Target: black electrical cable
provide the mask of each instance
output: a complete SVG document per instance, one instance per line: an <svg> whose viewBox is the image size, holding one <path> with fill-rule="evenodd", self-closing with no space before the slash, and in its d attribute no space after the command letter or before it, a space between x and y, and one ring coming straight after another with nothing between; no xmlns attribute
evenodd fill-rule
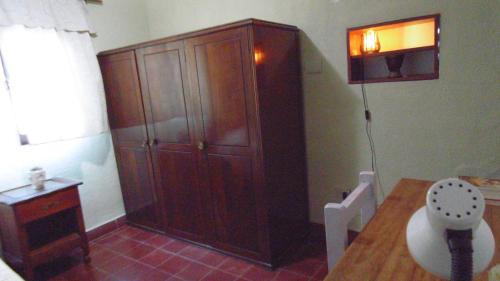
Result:
<svg viewBox="0 0 500 281"><path fill-rule="evenodd" d="M447 229L447 240L448 246L451 256L451 281L472 281L473 271L473 259L472 236L472 229L464 230L451 230Z"/></svg>
<svg viewBox="0 0 500 281"><path fill-rule="evenodd" d="M361 77L362 75L361 85L362 95L366 122L365 125L365 131L369 142L371 154L371 167L373 172L374 170L376 177L377 183L383 199L385 198L385 193L382 187L378 170L376 154L375 145L372 134L372 128L371 123L372 119L371 114L369 107L368 100L364 83L364 58L361 58Z"/></svg>

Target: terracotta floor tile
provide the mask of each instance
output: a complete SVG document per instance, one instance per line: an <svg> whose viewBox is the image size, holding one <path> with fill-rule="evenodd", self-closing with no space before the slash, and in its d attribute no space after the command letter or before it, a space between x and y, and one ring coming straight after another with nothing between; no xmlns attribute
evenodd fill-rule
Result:
<svg viewBox="0 0 500 281"><path fill-rule="evenodd" d="M322 280L325 278L328 273L328 266L326 263L322 265L321 266L318 270L314 275L313 278L317 279Z"/></svg>
<svg viewBox="0 0 500 281"><path fill-rule="evenodd" d="M173 241L174 241L173 239L162 235L156 235L150 238L142 242L154 247L159 248L160 248Z"/></svg>
<svg viewBox="0 0 500 281"><path fill-rule="evenodd" d="M149 281L164 281L171 280L172 276L172 275L162 271L158 270L155 269L144 275L142 279L140 280Z"/></svg>
<svg viewBox="0 0 500 281"><path fill-rule="evenodd" d="M326 252L323 241L307 241L285 262L283 267L274 272L248 262L178 240L129 226L124 226L119 229L97 238L90 243L92 262L88 265L84 264L81 250L72 251L68 256L47 265L41 266L36 270L40 280L61 281L78 281L82 280L111 281L143 280L148 281L189 281L193 280L214 281L264 281L268 280L277 281L311 281L321 280L327 275Z"/></svg>
<svg viewBox="0 0 500 281"><path fill-rule="evenodd" d="M109 248L110 247L114 245L123 241L124 241L124 238L121 237L116 235L108 235L95 240L95 243Z"/></svg>
<svg viewBox="0 0 500 281"><path fill-rule="evenodd" d="M271 269L266 269L260 266L252 266L242 277L249 280L254 281L264 281L271 280L277 276L278 272L270 270Z"/></svg>
<svg viewBox="0 0 500 281"><path fill-rule="evenodd" d="M137 247L144 244L137 241L130 239L123 239L123 240L110 246L109 248L112 250L120 253L123 254L130 252L136 247Z"/></svg>
<svg viewBox="0 0 500 281"><path fill-rule="evenodd" d="M105 248L105 249L100 250L96 251L92 251L90 252L91 264L96 265L101 265L106 262L115 257L118 255L117 253L111 250L109 250Z"/></svg>
<svg viewBox="0 0 500 281"><path fill-rule="evenodd" d="M153 271L153 268L149 266L137 262L133 262L132 264L123 268L112 273L112 275L117 276L119 280L128 281L144 280L144 276L148 275L149 273Z"/></svg>
<svg viewBox="0 0 500 281"><path fill-rule="evenodd" d="M158 235L152 232L146 231L142 231L137 234L129 238L136 240L140 242L145 242L147 240L152 238Z"/></svg>
<svg viewBox="0 0 500 281"><path fill-rule="evenodd" d="M135 262L131 259L121 255L118 255L107 262L106 262L101 265L94 265L99 269L100 269L108 273L113 273L123 268L133 264Z"/></svg>
<svg viewBox="0 0 500 281"><path fill-rule="evenodd" d="M213 270L213 271L202 279L202 281L233 281L237 279L238 278L228 273L223 272L218 270Z"/></svg>
<svg viewBox="0 0 500 281"><path fill-rule="evenodd" d="M118 278L118 277L111 275L110 275L103 281L123 281Z"/></svg>
<svg viewBox="0 0 500 281"><path fill-rule="evenodd" d="M184 270L176 274L175 276L187 281L200 281L212 271L212 269L207 266L198 263L192 262L194 263L189 264Z"/></svg>
<svg viewBox="0 0 500 281"><path fill-rule="evenodd" d="M190 245L180 251L178 254L182 256L196 260L199 260L206 256L210 251L204 248L198 246Z"/></svg>
<svg viewBox="0 0 500 281"><path fill-rule="evenodd" d="M184 280L183 280L175 276L173 276L168 279L166 280L171 281L186 281Z"/></svg>
<svg viewBox="0 0 500 281"><path fill-rule="evenodd" d="M115 230L105 233L101 234L101 235L96 237L91 240L90 239L90 243L93 243L98 240L102 239L107 238L107 237L115 234Z"/></svg>
<svg viewBox="0 0 500 281"><path fill-rule="evenodd" d="M125 255L134 259L138 260L151 253L157 249L149 245L141 244L136 247L132 248L131 250L126 252Z"/></svg>
<svg viewBox="0 0 500 281"><path fill-rule="evenodd" d="M125 238L130 238L144 232L146 232L142 230L134 227L128 226L124 226L117 230L118 231L114 234L121 236Z"/></svg>
<svg viewBox="0 0 500 281"><path fill-rule="evenodd" d="M216 252L211 251L206 255L197 261L213 267L218 267L224 260L228 258L227 256L220 254Z"/></svg>
<svg viewBox="0 0 500 281"><path fill-rule="evenodd" d="M218 266L218 269L238 276L242 275L252 266L250 263L234 258L228 257L223 263Z"/></svg>
<svg viewBox="0 0 500 281"><path fill-rule="evenodd" d="M297 274L292 272L286 271L280 271L273 281L308 281L309 279L309 277L302 275Z"/></svg>
<svg viewBox="0 0 500 281"><path fill-rule="evenodd" d="M89 242L89 249L91 253L94 252L98 251L105 248L103 245L95 243L96 242Z"/></svg>
<svg viewBox="0 0 500 281"><path fill-rule="evenodd" d="M322 265L322 263L318 262L318 261L306 259L307 260L298 261L291 264L285 267L284 268L284 269L297 273L308 276L313 276L318 270Z"/></svg>
<svg viewBox="0 0 500 281"><path fill-rule="evenodd" d="M61 275L62 276L57 276L46 279L48 281L68 281L68 279L64 277Z"/></svg>
<svg viewBox="0 0 500 281"><path fill-rule="evenodd" d="M184 258L178 256L174 256L166 261L162 264L157 267L158 269L166 272L172 274L176 274L184 270L188 265L192 263L191 261Z"/></svg>
<svg viewBox="0 0 500 281"><path fill-rule="evenodd" d="M106 279L109 275L109 274L103 271L96 268L92 271L93 275L92 274L93 278L94 279L90 279L97 281L106 280ZM88 278L87 280L89 280Z"/></svg>
<svg viewBox="0 0 500 281"><path fill-rule="evenodd" d="M156 250L145 256L139 260L141 262L149 265L155 267L157 267L163 263L168 259L174 256L172 255L174 254L166 252L160 249L156 249Z"/></svg>
<svg viewBox="0 0 500 281"><path fill-rule="evenodd" d="M189 246L189 244L185 242L179 240L175 240L171 242L165 245L165 246L161 248L170 252L177 253Z"/></svg>

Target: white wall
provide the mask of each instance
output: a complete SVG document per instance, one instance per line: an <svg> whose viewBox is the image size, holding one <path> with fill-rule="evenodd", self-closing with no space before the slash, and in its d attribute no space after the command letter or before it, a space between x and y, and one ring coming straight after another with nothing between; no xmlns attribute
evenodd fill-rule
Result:
<svg viewBox="0 0 500 281"><path fill-rule="evenodd" d="M364 123L359 85L348 85L345 52L345 28L388 20L441 12L442 18L440 80L370 84L366 88L374 119L373 130L377 151L382 183L387 193L401 177L436 179L463 174L500 177L500 82L498 78L500 63L496 53L498 49L499 2L495 0L470 1L402 0L397 1L337 0L217 0L207 1L185 0L105 0L103 5L89 5L90 17L98 33L93 43L98 51L251 17L297 25L302 31L302 54L305 71L303 79L304 85L311 219L322 223L323 205L328 201L338 200L341 191L356 184L358 171L370 168L369 148L364 132ZM5 189L25 181L25 173L32 165L42 165L53 175L81 178L86 184L80 189L87 228L92 228L124 213L112 147L109 133L100 136L39 146L24 147L10 153L2 152L0 160L0 188Z"/></svg>
<svg viewBox="0 0 500 281"><path fill-rule="evenodd" d="M93 41L95 48L97 52L120 47L148 40L149 36L148 25L145 2L141 0L106 0L101 4L87 4L91 22L96 30L97 34Z"/></svg>
<svg viewBox="0 0 500 281"><path fill-rule="evenodd" d="M347 85L345 28L349 27L441 12L441 59L439 80L370 84L366 87L373 118L373 130L382 184L387 194L402 176L435 180L460 174L500 177L500 89L498 48L499 38L498 34L500 2L496 0L470 1L466 0L446 1L382 0L378 1L356 0L225 0L201 1L193 0L147 0L149 30L152 39L251 17L295 25L302 30L302 54L305 71L303 78L304 86L311 220L322 223L324 203L339 199L340 191L356 185L358 171L370 169L369 147L364 130L363 107L359 85Z"/></svg>
<svg viewBox="0 0 500 281"><path fill-rule="evenodd" d="M27 172L34 166L42 166L48 172L48 176L68 177L81 180L85 183L79 188L86 228L91 229L124 214L124 210L111 138L109 132L98 136L40 145L0 147L0 191L5 190L28 183ZM106 0L103 5L97 5L89 4L88 8L91 20L98 34L93 40L96 51L117 47L149 39L144 2L134 0Z"/></svg>

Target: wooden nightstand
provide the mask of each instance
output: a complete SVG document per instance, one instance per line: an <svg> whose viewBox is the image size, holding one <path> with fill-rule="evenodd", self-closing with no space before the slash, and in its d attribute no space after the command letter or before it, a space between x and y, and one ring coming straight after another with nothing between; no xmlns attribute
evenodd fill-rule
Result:
<svg viewBox="0 0 500 281"><path fill-rule="evenodd" d="M79 198L78 187L82 182L59 178L55 178L46 181L44 190L36 190L30 185L17 188L0 193L0 228L3 253L5 260L10 266L23 273L26 280L34 280L34 274L33 270L36 266L67 254L76 247L82 247L86 262L90 261L89 256L89 248Z"/></svg>

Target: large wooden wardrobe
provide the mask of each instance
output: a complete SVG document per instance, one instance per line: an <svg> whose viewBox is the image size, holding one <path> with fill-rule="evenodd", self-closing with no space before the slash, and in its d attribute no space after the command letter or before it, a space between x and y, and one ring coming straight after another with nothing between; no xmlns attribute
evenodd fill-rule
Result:
<svg viewBox="0 0 500 281"><path fill-rule="evenodd" d="M269 266L276 266L281 256L308 233L308 199L305 156L303 111L300 70L298 28L291 26L251 19L99 53L99 59L105 85L108 113L128 223L153 230Z"/></svg>

